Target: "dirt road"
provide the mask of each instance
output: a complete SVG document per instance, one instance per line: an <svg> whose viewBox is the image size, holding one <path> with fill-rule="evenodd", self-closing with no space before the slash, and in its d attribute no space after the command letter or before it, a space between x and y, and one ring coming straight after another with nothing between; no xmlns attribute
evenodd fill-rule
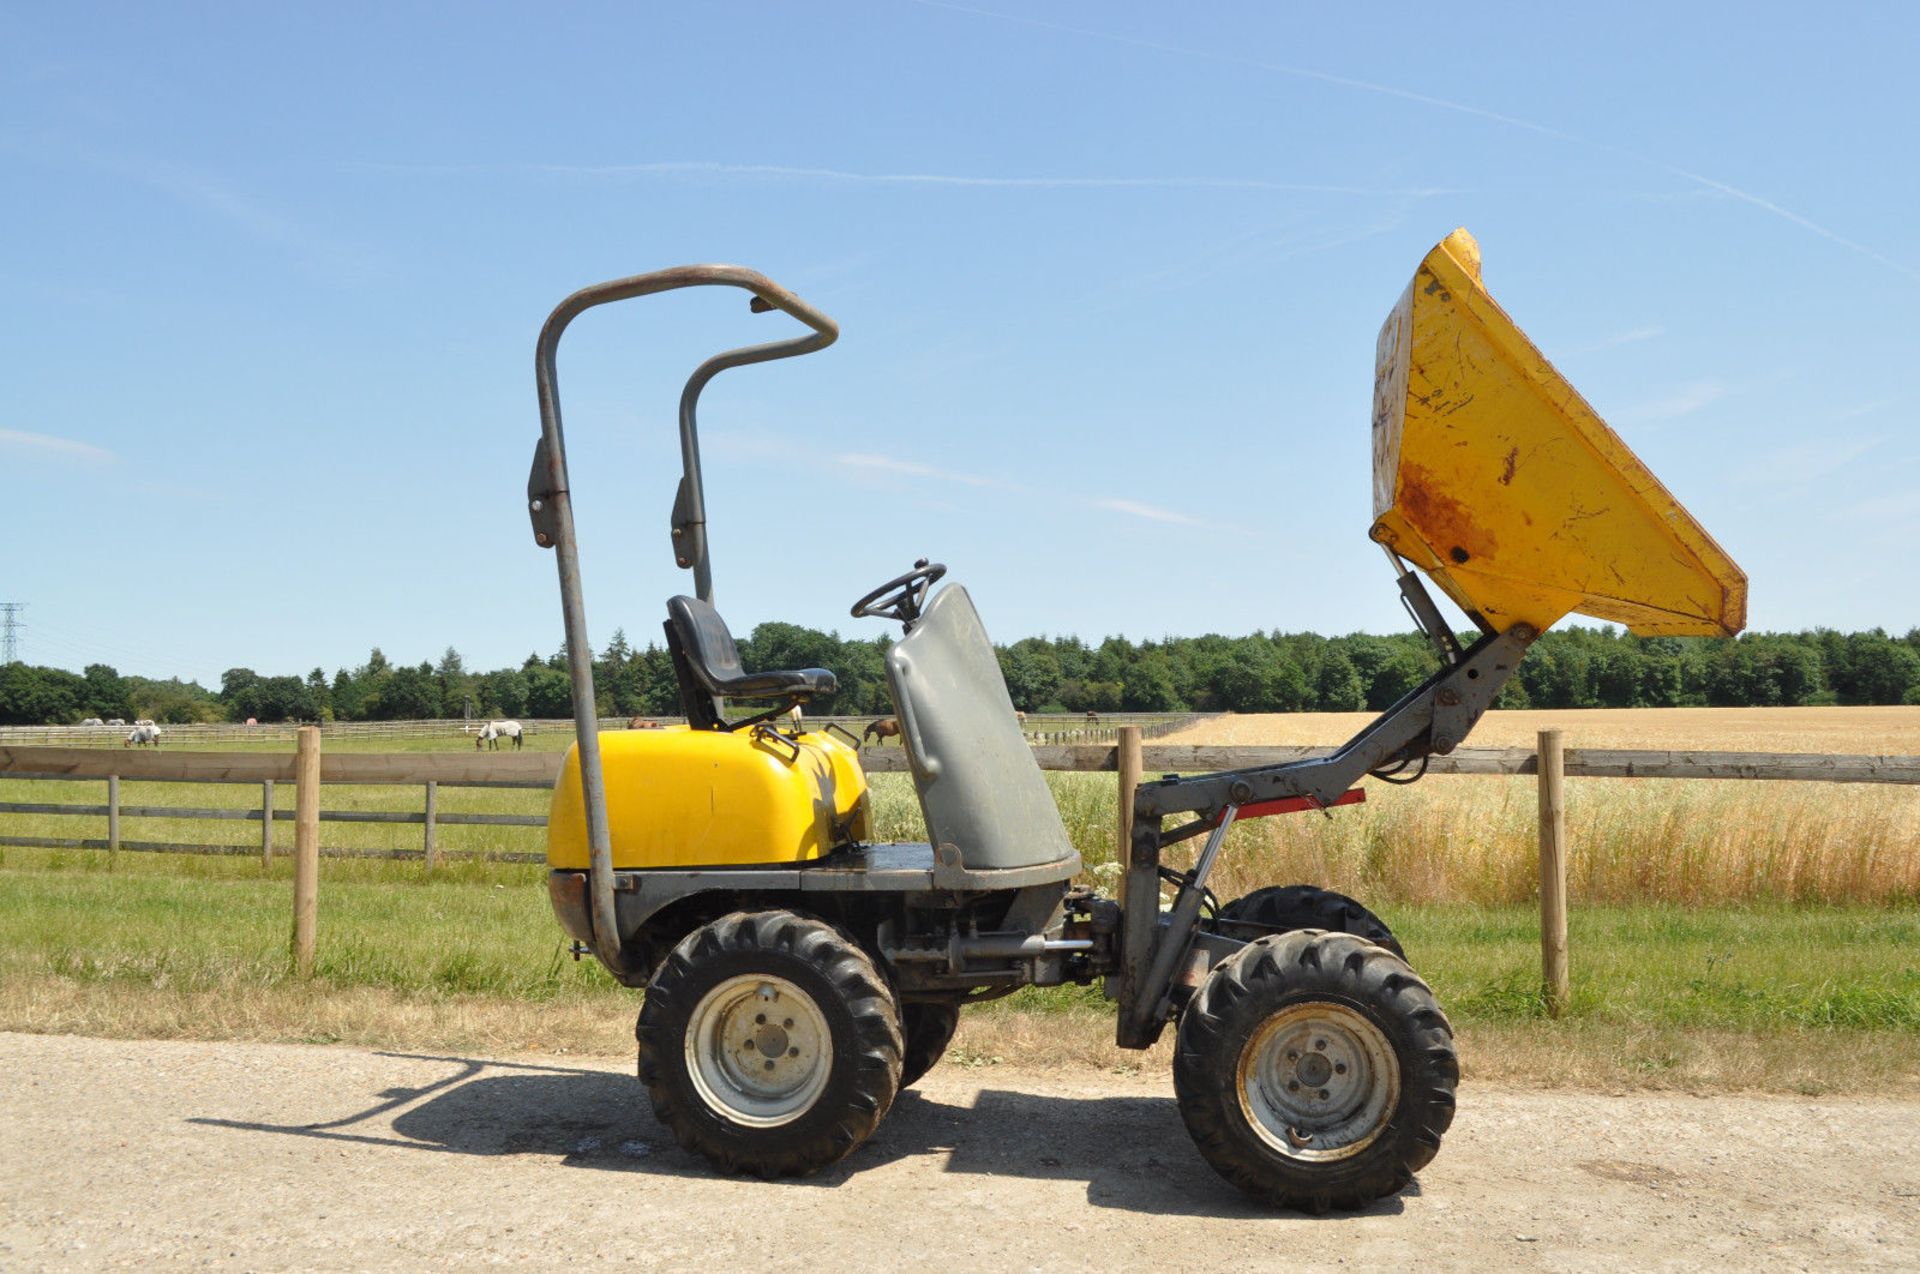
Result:
<svg viewBox="0 0 1920 1274"><path fill-rule="evenodd" d="M23 1270L138 1266L282 1269L597 1265L684 1269L1252 1269L1309 1267L1627 1269L1743 1266L1826 1268L1920 1268L1920 1105L1908 1102L1608 1096L1467 1089L1448 1145L1410 1193L1360 1214L1315 1218L1256 1210L1213 1176L1190 1147L1164 1078L941 1068L898 1103L877 1138L838 1170L802 1183L717 1178L674 1145L650 1116L630 1072L611 1060L427 1058L323 1047L116 1041L0 1034L0 1268Z"/></svg>

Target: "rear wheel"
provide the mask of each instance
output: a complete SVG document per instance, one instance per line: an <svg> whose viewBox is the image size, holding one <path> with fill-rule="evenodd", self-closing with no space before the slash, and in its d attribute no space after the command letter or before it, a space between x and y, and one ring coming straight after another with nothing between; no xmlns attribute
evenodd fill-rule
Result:
<svg viewBox="0 0 1920 1274"><path fill-rule="evenodd" d="M1427 987L1398 956L1352 935L1301 931L1261 938L1216 968L1187 1007L1180 1023L1173 1076L1180 1112L1201 1154L1221 1175L1257 1200L1312 1211L1358 1207L1400 1190L1434 1157L1453 1118L1458 1069L1450 1026Z"/></svg>
<svg viewBox="0 0 1920 1274"><path fill-rule="evenodd" d="M949 1046L956 1031L960 1012L959 1005L951 1002L917 1002L904 1005L902 1009L902 1027L905 1046L900 1085L904 1089L921 1078L937 1064Z"/></svg>
<svg viewBox="0 0 1920 1274"><path fill-rule="evenodd" d="M1223 905L1216 916L1226 936L1251 938L1268 932L1277 933L1313 929L1352 934L1377 944L1405 960L1405 952L1386 924L1359 902L1340 893L1309 885L1267 887Z"/></svg>
<svg viewBox="0 0 1920 1274"><path fill-rule="evenodd" d="M664 960L650 982L636 1028L640 1078L649 1090L655 1114L684 1146L729 1172L751 1172L766 1177L808 1173L842 1158L870 1136L890 1107L899 1086L902 1050L897 1004L883 977L858 945L824 921L780 911L727 915L690 933Z"/></svg>

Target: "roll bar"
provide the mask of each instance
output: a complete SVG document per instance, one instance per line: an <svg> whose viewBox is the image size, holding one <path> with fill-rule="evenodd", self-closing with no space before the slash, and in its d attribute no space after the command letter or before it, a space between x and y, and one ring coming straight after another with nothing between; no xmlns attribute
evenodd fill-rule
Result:
<svg viewBox="0 0 1920 1274"><path fill-rule="evenodd" d="M556 551L577 730L578 757L589 844L591 917L594 954L616 975L628 973L615 916L609 825L598 741L591 647L588 639L558 393L556 357L561 336L575 317L596 306L690 286L733 286L752 293L752 312L782 311L812 329L808 335L729 350L701 362L686 382L678 408L683 472L671 515L675 563L694 572L697 596L711 604L712 586L697 426L697 402L707 383L724 370L823 350L837 339L838 327L829 317L756 271L733 265L690 265L623 278L583 288L560 302L543 325L536 348L536 378L542 429L528 481L528 506L536 543Z"/></svg>

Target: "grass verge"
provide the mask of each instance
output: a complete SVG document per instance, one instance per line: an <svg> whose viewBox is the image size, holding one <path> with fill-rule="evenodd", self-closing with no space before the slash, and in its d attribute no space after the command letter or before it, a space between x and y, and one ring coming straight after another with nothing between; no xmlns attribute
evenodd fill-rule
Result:
<svg viewBox="0 0 1920 1274"><path fill-rule="evenodd" d="M346 1042L377 1047L627 1054L636 999L590 962L573 962L549 914L540 867L461 862L424 879L417 864L348 860L323 865L317 976L301 983L288 972L289 863L245 859L9 849L0 861L0 1029L126 1036ZM1405 902L1379 906L1459 1027L1468 1078L1561 1086L1848 1093L1920 1090L1920 917L1910 909L1772 905L1746 907L1576 906L1570 933L1576 997L1565 1020L1548 1021L1537 996L1538 954L1534 917L1527 907ZM968 1011L951 1064L1164 1069L1168 1042L1143 1056L1113 1048L1111 1017L1095 988L1056 988Z"/></svg>

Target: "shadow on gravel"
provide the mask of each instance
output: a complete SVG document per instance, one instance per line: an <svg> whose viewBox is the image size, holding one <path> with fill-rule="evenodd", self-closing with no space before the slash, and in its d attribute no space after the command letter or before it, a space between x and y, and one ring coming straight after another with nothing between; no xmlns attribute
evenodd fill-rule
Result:
<svg viewBox="0 0 1920 1274"><path fill-rule="evenodd" d="M846 1161L814 1176L776 1183L775 1188L836 1188L891 1163L935 1156L944 1172L1086 1182L1090 1204L1149 1214L1260 1219L1295 1218L1251 1203L1213 1173L1193 1148L1172 1097L1079 1097L987 1089L969 1106L906 1090L872 1139ZM491 1156L528 1154L559 1157L567 1167L706 1178L715 1172L705 1161L681 1149L651 1114L644 1092L632 1076L595 1070L450 1057L384 1054L407 1061L444 1063L454 1069L444 1078L413 1088L387 1089L365 1108L339 1118L302 1125L279 1125L205 1117L188 1120L201 1125L366 1145L394 1150ZM1417 1181L1406 1193L1345 1216L1394 1215L1403 1210L1405 1196L1419 1194Z"/></svg>

